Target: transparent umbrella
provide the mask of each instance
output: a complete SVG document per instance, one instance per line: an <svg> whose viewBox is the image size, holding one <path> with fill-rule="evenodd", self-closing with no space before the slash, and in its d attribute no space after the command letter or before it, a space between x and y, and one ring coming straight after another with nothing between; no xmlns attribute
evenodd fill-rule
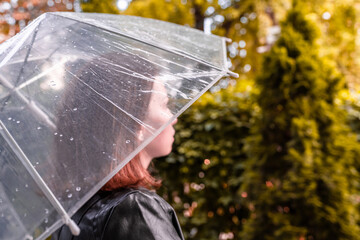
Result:
<svg viewBox="0 0 360 240"><path fill-rule="evenodd" d="M225 39L186 27L160 21L130 16L78 13L45 13L35 20L20 33L0 46L0 235L0 239L44 239L63 224L67 224L75 235L80 231L70 217L117 172L181 114L188 107L223 76L237 76L227 69Z"/></svg>

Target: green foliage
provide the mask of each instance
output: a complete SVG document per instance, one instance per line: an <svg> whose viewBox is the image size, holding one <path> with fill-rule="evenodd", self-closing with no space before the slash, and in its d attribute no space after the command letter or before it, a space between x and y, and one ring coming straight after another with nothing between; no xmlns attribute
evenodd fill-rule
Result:
<svg viewBox="0 0 360 240"><path fill-rule="evenodd" d="M248 135L251 124L251 115L256 107L247 91L252 87L251 82L245 80L236 87L232 87L214 94L207 93L190 109L183 114L176 125L177 132L173 152L167 158L156 161L156 167L164 180L163 185L159 192L177 211L186 239L218 239L220 233L232 233L236 235L241 231L242 219L248 214L248 210L240 204L241 194L239 190L242 180L243 164L245 157L243 149L243 139Z"/></svg>
<svg viewBox="0 0 360 240"><path fill-rule="evenodd" d="M182 4L180 0L162 1L139 0L132 2L128 9L122 12L127 15L132 15L152 18L156 19L175 23L185 25L194 26L194 17L191 13L189 7L186 5Z"/></svg>
<svg viewBox="0 0 360 240"><path fill-rule="evenodd" d="M102 13L117 14L120 12L119 11L116 5L117 0L100 0L102 1L94 0L81 0L81 7L83 12L93 12Z"/></svg>
<svg viewBox="0 0 360 240"><path fill-rule="evenodd" d="M251 135L247 140L245 148L249 158L245 163L242 190L249 195L244 203L250 208L250 213L241 235L242 239L359 239L358 213L352 197L358 193L359 175L357 163L360 153L360 149L355 137L346 124L346 113L335 104L335 99L340 89L344 88L344 81L342 77L326 59L319 57L314 41L315 31L297 5L289 13L285 21L280 38L270 52L265 55L262 71L257 78L257 83L260 90L258 101L261 112L251 130Z"/></svg>
<svg viewBox="0 0 360 240"><path fill-rule="evenodd" d="M294 1L294 8L288 11L286 20L282 22L282 27L288 27L296 29L297 32L301 34L303 39L308 42L313 43L313 42L317 37L318 33L318 29L314 27L315 23L305 18L305 14L304 5L299 1Z"/></svg>

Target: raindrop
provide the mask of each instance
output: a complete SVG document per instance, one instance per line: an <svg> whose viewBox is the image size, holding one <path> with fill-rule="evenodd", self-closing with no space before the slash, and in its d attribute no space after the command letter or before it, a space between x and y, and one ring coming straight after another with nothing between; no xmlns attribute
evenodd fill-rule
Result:
<svg viewBox="0 0 360 240"><path fill-rule="evenodd" d="M124 141L126 142L126 144L130 143L132 141L129 140Z"/></svg>
<svg viewBox="0 0 360 240"><path fill-rule="evenodd" d="M19 124L20 122L21 121L17 121L15 122Z"/></svg>
<svg viewBox="0 0 360 240"><path fill-rule="evenodd" d="M15 188L15 191L18 192L20 190L17 188Z"/></svg>
<svg viewBox="0 0 360 240"><path fill-rule="evenodd" d="M73 197L72 196L72 194L70 193L66 196L69 198Z"/></svg>
<svg viewBox="0 0 360 240"><path fill-rule="evenodd" d="M36 162L36 165L39 165L39 162Z"/></svg>
<svg viewBox="0 0 360 240"><path fill-rule="evenodd" d="M65 192L69 192L69 189L66 189Z"/></svg>
<svg viewBox="0 0 360 240"><path fill-rule="evenodd" d="M105 154L104 150L102 153L103 154Z"/></svg>
<svg viewBox="0 0 360 240"><path fill-rule="evenodd" d="M48 218L45 218L44 221L44 223L48 223Z"/></svg>
<svg viewBox="0 0 360 240"><path fill-rule="evenodd" d="M76 187L76 191L79 191L77 192L81 191L81 187Z"/></svg>
<svg viewBox="0 0 360 240"><path fill-rule="evenodd" d="M53 80L50 81L50 86L55 87L57 85L55 81Z"/></svg>
<svg viewBox="0 0 360 240"><path fill-rule="evenodd" d="M10 116L8 119L9 121L13 119L11 118Z"/></svg>
<svg viewBox="0 0 360 240"><path fill-rule="evenodd" d="M59 136L62 137L64 135L60 134Z"/></svg>
<svg viewBox="0 0 360 240"><path fill-rule="evenodd" d="M43 129L39 126L39 127L36 128L39 130Z"/></svg>
<svg viewBox="0 0 360 240"><path fill-rule="evenodd" d="M25 187L28 188L28 184L25 184Z"/></svg>
<svg viewBox="0 0 360 240"><path fill-rule="evenodd" d="M77 111L77 108L73 108L73 111Z"/></svg>
<svg viewBox="0 0 360 240"><path fill-rule="evenodd" d="M71 136L70 141L73 141L75 139L72 137Z"/></svg>
<svg viewBox="0 0 360 240"><path fill-rule="evenodd" d="M47 209L45 209L45 214L49 214L49 210Z"/></svg>
<svg viewBox="0 0 360 240"><path fill-rule="evenodd" d="M56 131L54 134L55 136L59 134L57 133Z"/></svg>

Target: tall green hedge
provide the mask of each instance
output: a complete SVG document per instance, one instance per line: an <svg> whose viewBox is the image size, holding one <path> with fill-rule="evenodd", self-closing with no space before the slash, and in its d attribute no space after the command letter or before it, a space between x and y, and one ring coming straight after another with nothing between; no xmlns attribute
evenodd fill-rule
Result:
<svg viewBox="0 0 360 240"><path fill-rule="evenodd" d="M343 78L327 60L320 57L315 43L316 31L313 24L306 19L301 5L294 4L282 26L282 32L279 40L265 56L263 68L256 81L260 90L258 102L261 112L252 129L245 148L248 156L244 166L242 190L248 193L248 197L244 203L251 211L242 233L242 239L256 240L261 239L360 239L356 202L353 197L358 194L359 174L357 167L360 154L359 145L346 123L346 113L334 103L339 90L345 88Z"/></svg>

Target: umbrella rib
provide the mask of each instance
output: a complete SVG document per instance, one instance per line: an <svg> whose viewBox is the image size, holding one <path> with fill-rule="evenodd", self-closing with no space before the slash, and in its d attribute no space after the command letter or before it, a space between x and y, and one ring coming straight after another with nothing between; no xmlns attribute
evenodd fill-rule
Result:
<svg viewBox="0 0 360 240"><path fill-rule="evenodd" d="M26 54L24 61L22 65L18 76L15 82L15 87L19 82L21 77L24 71L25 64L27 63L28 59L29 56L33 45L39 29L39 26L36 27L33 36L31 40L30 46ZM4 102L6 102L10 99L11 95L9 95L9 96L5 98ZM0 111L2 112L5 106L5 104L3 104ZM41 21L39 24L40 25Z"/></svg>
<svg viewBox="0 0 360 240"><path fill-rule="evenodd" d="M58 68L58 67L63 64L68 60L64 60L56 64L40 74L37 75L32 78L21 84L17 87L15 87L14 91L19 90L27 86L40 79L54 69Z"/></svg>
<svg viewBox="0 0 360 240"><path fill-rule="evenodd" d="M56 129L56 125L52 122L48 115L34 102L28 99L19 91L15 89L14 92L24 103L28 105L28 107L34 111L40 119L46 123L50 127L53 129ZM14 87L11 83L4 79L0 78L0 82L5 86L11 89L14 89Z"/></svg>
<svg viewBox="0 0 360 240"><path fill-rule="evenodd" d="M36 183L43 192L48 199L51 204L62 217L63 222L68 225L74 235L78 235L80 233L80 229L67 213L55 196L42 178L36 170L32 164L10 133L1 120L0 121L0 133L11 148L27 170Z"/></svg>
<svg viewBox="0 0 360 240"><path fill-rule="evenodd" d="M210 63L198 58L188 55L183 52L168 48L160 46L160 45L145 41L127 34L125 33L119 32L94 24L89 24L91 23L81 21L77 19L71 18L67 16L56 14L55 15L65 18L88 25L93 26L95 26L106 31L120 35L131 39L151 46L180 56L202 63L208 66L220 71L224 71L231 76L237 78L239 77L239 75L227 69L222 69Z"/></svg>
<svg viewBox="0 0 360 240"><path fill-rule="evenodd" d="M118 106L111 100L100 93L93 88L78 77L69 71L65 70L70 74L74 76L74 77L80 81L85 85L91 90L95 93L102 98L107 101L116 108L128 116L132 119L139 124L143 126L151 133L153 133L154 128L151 126L145 123L139 119L130 114Z"/></svg>

